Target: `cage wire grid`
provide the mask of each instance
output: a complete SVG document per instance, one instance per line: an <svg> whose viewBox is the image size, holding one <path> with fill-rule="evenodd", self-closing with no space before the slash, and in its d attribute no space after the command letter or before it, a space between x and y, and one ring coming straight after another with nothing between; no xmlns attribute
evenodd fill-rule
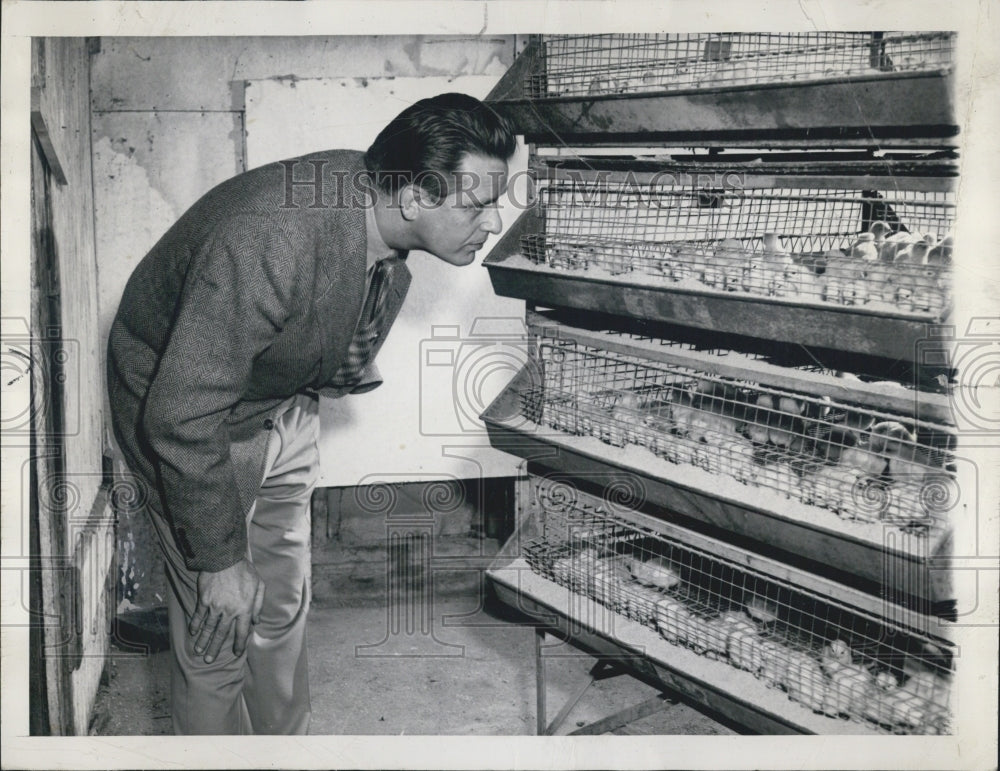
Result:
<svg viewBox="0 0 1000 771"><path fill-rule="evenodd" d="M850 191L827 189L708 190L670 185L568 180L541 180L538 184L538 211L544 222L544 234L528 234L521 238L522 254L534 263L590 277L648 281L654 285L749 294L839 305L863 305L876 312L923 312L940 316L951 303L954 200L952 193L886 190Z"/></svg>
<svg viewBox="0 0 1000 771"><path fill-rule="evenodd" d="M906 72L947 70L954 61L955 34L947 32L861 32L853 33L770 33L551 35L542 37L539 67L527 74L526 89L531 98L569 97L651 93L672 90L739 86Z"/></svg>
<svg viewBox="0 0 1000 771"><path fill-rule="evenodd" d="M953 466L956 435L954 427L821 397L770 387L701 370L590 347L569 340L540 336L535 352L542 381L520 392L522 415L529 420L569 436L593 437L617 449L635 445L674 465L694 467L735 481L744 498L756 488L772 490L785 498L832 511L844 520L892 525L919 538L944 531L958 495Z"/></svg>
<svg viewBox="0 0 1000 771"><path fill-rule="evenodd" d="M875 725L889 733L947 733L950 721L949 706L952 653L947 644L919 629L890 624L887 620L677 540L626 517L627 501L612 502L592 496L561 481L532 476L529 517L536 521L535 536L524 541L523 554L531 570L577 594L595 600L607 609L658 631L669 642L752 673L770 687L783 689L791 699L816 712Z"/></svg>

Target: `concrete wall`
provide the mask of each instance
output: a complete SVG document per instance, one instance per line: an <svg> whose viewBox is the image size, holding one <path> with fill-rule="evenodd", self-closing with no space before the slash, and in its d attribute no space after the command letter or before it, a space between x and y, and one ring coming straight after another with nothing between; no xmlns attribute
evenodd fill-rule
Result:
<svg viewBox="0 0 1000 771"><path fill-rule="evenodd" d="M514 60L514 36L478 37L413 36L385 37L159 38L101 38L100 51L92 57L91 106L98 268L99 332L105 340L124 285L138 261L186 208L211 187L245 168L244 129L244 82L273 79L284 81L313 78L490 75L499 77ZM119 558L122 563L120 609L162 605L166 587L152 532L143 517L124 514L119 524ZM326 144L318 137L316 147Z"/></svg>

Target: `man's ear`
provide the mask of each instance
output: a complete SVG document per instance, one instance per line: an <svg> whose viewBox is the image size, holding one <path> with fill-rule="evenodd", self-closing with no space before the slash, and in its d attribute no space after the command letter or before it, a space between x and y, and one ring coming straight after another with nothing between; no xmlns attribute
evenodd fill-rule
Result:
<svg viewBox="0 0 1000 771"><path fill-rule="evenodd" d="M411 222L417 218L422 202L421 196L424 192L419 186L411 183L400 188L398 202L401 214L406 221Z"/></svg>

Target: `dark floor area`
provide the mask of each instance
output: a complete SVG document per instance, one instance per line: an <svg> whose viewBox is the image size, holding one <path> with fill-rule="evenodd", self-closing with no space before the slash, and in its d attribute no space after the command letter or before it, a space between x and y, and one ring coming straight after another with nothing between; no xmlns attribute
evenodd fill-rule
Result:
<svg viewBox="0 0 1000 771"><path fill-rule="evenodd" d="M531 735L535 734L535 631L528 621L490 599L484 590L480 566L497 550L495 542L474 537L453 536L434 540L435 553L446 556L449 570L433 572L433 593L426 595L424 582L400 593L385 566L400 556L375 549L365 554L368 571L321 564L315 572L316 598L309 618L309 650L313 713L310 733L332 735L352 734ZM97 701L92 735L150 735L171 733L168 652L132 653L115 649ZM596 681L567 716L558 733L564 734L656 696L658 691L627 674ZM595 659L551 638L546 660L548 717L550 721L587 680ZM684 703L669 703L660 710L612 731L619 734L731 734L733 730Z"/></svg>

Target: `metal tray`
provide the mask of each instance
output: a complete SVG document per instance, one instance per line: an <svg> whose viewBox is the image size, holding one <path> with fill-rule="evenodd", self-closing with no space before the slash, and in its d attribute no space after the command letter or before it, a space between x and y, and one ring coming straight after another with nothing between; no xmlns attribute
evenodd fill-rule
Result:
<svg viewBox="0 0 1000 771"><path fill-rule="evenodd" d="M736 672L724 664L706 660L686 650L671 648L668 659L651 653L661 642L657 633L639 626L619 639L587 621L606 613L599 604L585 598L574 598L573 606L588 608L584 613L574 613L567 592L557 585L522 570L495 566L486 572L487 579L501 601L536 620L542 625L586 652L611 659L634 672L639 678L677 692L699 705L724 714L734 721L758 734L850 734L877 735L877 731L856 723L835 720L811 713L745 673ZM635 623L621 619L621 628Z"/></svg>
<svg viewBox="0 0 1000 771"><path fill-rule="evenodd" d="M506 117L529 142L567 144L621 144L642 142L732 146L767 139L767 146L838 145L899 145L926 144L929 139L944 143L958 133L954 111L953 86L948 71L884 73L791 83L748 84L728 87L694 88L657 93L564 97L530 98L525 87L528 74L540 67L538 46L533 42L519 57L486 99L495 110Z"/></svg>
<svg viewBox="0 0 1000 771"><path fill-rule="evenodd" d="M861 306L836 306L819 302L805 303L740 293L652 286L620 280L591 278L572 272L531 265L521 254L521 236L539 232L542 220L531 210L522 212L484 261L496 294L521 299L543 306L578 309L754 337L910 362L921 351L918 342L932 338L931 326L948 322L926 314L873 312Z"/></svg>

